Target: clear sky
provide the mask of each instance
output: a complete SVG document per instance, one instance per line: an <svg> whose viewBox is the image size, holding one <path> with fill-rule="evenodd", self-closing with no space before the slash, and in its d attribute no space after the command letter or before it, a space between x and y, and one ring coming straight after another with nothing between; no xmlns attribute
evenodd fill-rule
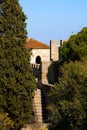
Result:
<svg viewBox="0 0 87 130"><path fill-rule="evenodd" d="M23 8L23 12L24 12L28 19L26 20L27 26L28 37L31 37L44 43L49 44L49 41L52 40L68 39L72 33L75 34L81 30L82 28L87 26L87 0L19 0L19 2L22 8Z"/></svg>

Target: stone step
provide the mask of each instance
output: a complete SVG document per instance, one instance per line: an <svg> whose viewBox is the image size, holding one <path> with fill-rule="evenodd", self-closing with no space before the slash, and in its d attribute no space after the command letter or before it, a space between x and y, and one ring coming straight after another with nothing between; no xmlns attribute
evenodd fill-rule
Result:
<svg viewBox="0 0 87 130"><path fill-rule="evenodd" d="M42 103L41 94L41 90L37 89L35 92L34 100L33 105L33 107L35 115L35 121L40 122L42 122Z"/></svg>

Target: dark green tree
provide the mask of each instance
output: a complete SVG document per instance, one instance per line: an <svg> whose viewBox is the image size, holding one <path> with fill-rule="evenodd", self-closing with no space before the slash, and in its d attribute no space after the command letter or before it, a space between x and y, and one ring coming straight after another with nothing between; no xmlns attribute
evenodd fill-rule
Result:
<svg viewBox="0 0 87 130"><path fill-rule="evenodd" d="M73 60L71 61L80 60L83 58L81 57L87 56L87 27L84 27L82 30L75 35L71 35L68 41L64 42L62 46L61 47L61 55L64 61L68 61Z"/></svg>
<svg viewBox="0 0 87 130"><path fill-rule="evenodd" d="M8 113L10 117L10 119L14 121L14 128L15 130L21 128L24 124L29 123L32 119L32 109L33 93L36 87L35 79L32 75L32 71L30 66L30 62L31 51L26 49L24 46L25 46L27 35L26 26L26 22L25 24L26 17L22 11L22 9L19 4L18 0L0 0L0 113Z"/></svg>
<svg viewBox="0 0 87 130"><path fill-rule="evenodd" d="M74 62L65 63L61 68L61 75L62 75L59 79L59 83L58 83L51 89L50 93L50 97L51 103L48 107L49 113L49 122L51 122L51 129L54 130L86 130L87 128L86 126L87 122L87 60L85 57L83 61L82 59L82 62L76 61L73 63Z"/></svg>

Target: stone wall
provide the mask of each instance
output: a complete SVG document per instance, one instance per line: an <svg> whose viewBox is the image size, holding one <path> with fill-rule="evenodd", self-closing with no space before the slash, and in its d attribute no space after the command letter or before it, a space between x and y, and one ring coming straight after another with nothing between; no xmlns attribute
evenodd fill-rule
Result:
<svg viewBox="0 0 87 130"><path fill-rule="evenodd" d="M36 57L39 56L40 56L42 62L46 61L50 61L50 49L34 49L32 50L31 63L36 63Z"/></svg>
<svg viewBox="0 0 87 130"><path fill-rule="evenodd" d="M50 67L51 63L52 62L42 62L41 70L42 72L41 76L42 82L42 84L48 84L49 83L48 80L48 76L47 78L48 72L48 68Z"/></svg>
<svg viewBox="0 0 87 130"><path fill-rule="evenodd" d="M53 61L58 61L59 57L59 53L58 40L50 40L50 59Z"/></svg>
<svg viewBox="0 0 87 130"><path fill-rule="evenodd" d="M31 65L33 69L33 74L36 78L37 80L38 86L40 89L42 85L40 84L55 84L53 83L57 82L58 74L58 62L56 61L54 62L51 61L47 62L41 62L41 64L33 64Z"/></svg>
<svg viewBox="0 0 87 130"><path fill-rule="evenodd" d="M42 62L42 69L41 67L42 71L41 69L42 73L42 75L41 73L42 77L42 84L53 84L57 82L58 74L58 62L56 61L54 62Z"/></svg>

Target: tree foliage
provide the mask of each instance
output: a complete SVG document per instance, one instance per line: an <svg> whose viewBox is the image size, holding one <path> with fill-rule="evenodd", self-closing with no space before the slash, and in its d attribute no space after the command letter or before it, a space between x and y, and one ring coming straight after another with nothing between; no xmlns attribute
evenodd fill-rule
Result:
<svg viewBox="0 0 87 130"><path fill-rule="evenodd" d="M62 46L61 47L61 55L64 61L68 61L73 60L71 61L80 60L83 58L81 57L87 56L87 27L84 27L82 30L75 35L71 35L71 36L68 41L64 42Z"/></svg>
<svg viewBox="0 0 87 130"><path fill-rule="evenodd" d="M26 49L24 46L26 41L27 35L26 26L26 22L25 24L26 17L22 11L22 9L19 4L18 1L19 0L0 0L0 113L9 113L9 117L14 121L14 129L17 130L21 127L26 123L30 123L28 122L31 121L32 113L32 109L33 91L35 90L36 86L34 77L32 76L32 72L29 61L30 60L31 52L31 51Z"/></svg>
<svg viewBox="0 0 87 130"><path fill-rule="evenodd" d="M13 127L14 123L8 116L8 113L3 113L1 114L0 115L0 130L7 130L7 127L8 129Z"/></svg>
<svg viewBox="0 0 87 130"><path fill-rule="evenodd" d="M59 83L55 85L55 87L51 89L50 95L51 103L48 107L49 113L49 120L51 123L51 129L56 130L56 129L61 130L86 130L87 118L87 60L85 57L83 61L82 59L82 62L77 61L73 63L74 62L66 63L61 67L61 71L62 75L59 79Z"/></svg>

